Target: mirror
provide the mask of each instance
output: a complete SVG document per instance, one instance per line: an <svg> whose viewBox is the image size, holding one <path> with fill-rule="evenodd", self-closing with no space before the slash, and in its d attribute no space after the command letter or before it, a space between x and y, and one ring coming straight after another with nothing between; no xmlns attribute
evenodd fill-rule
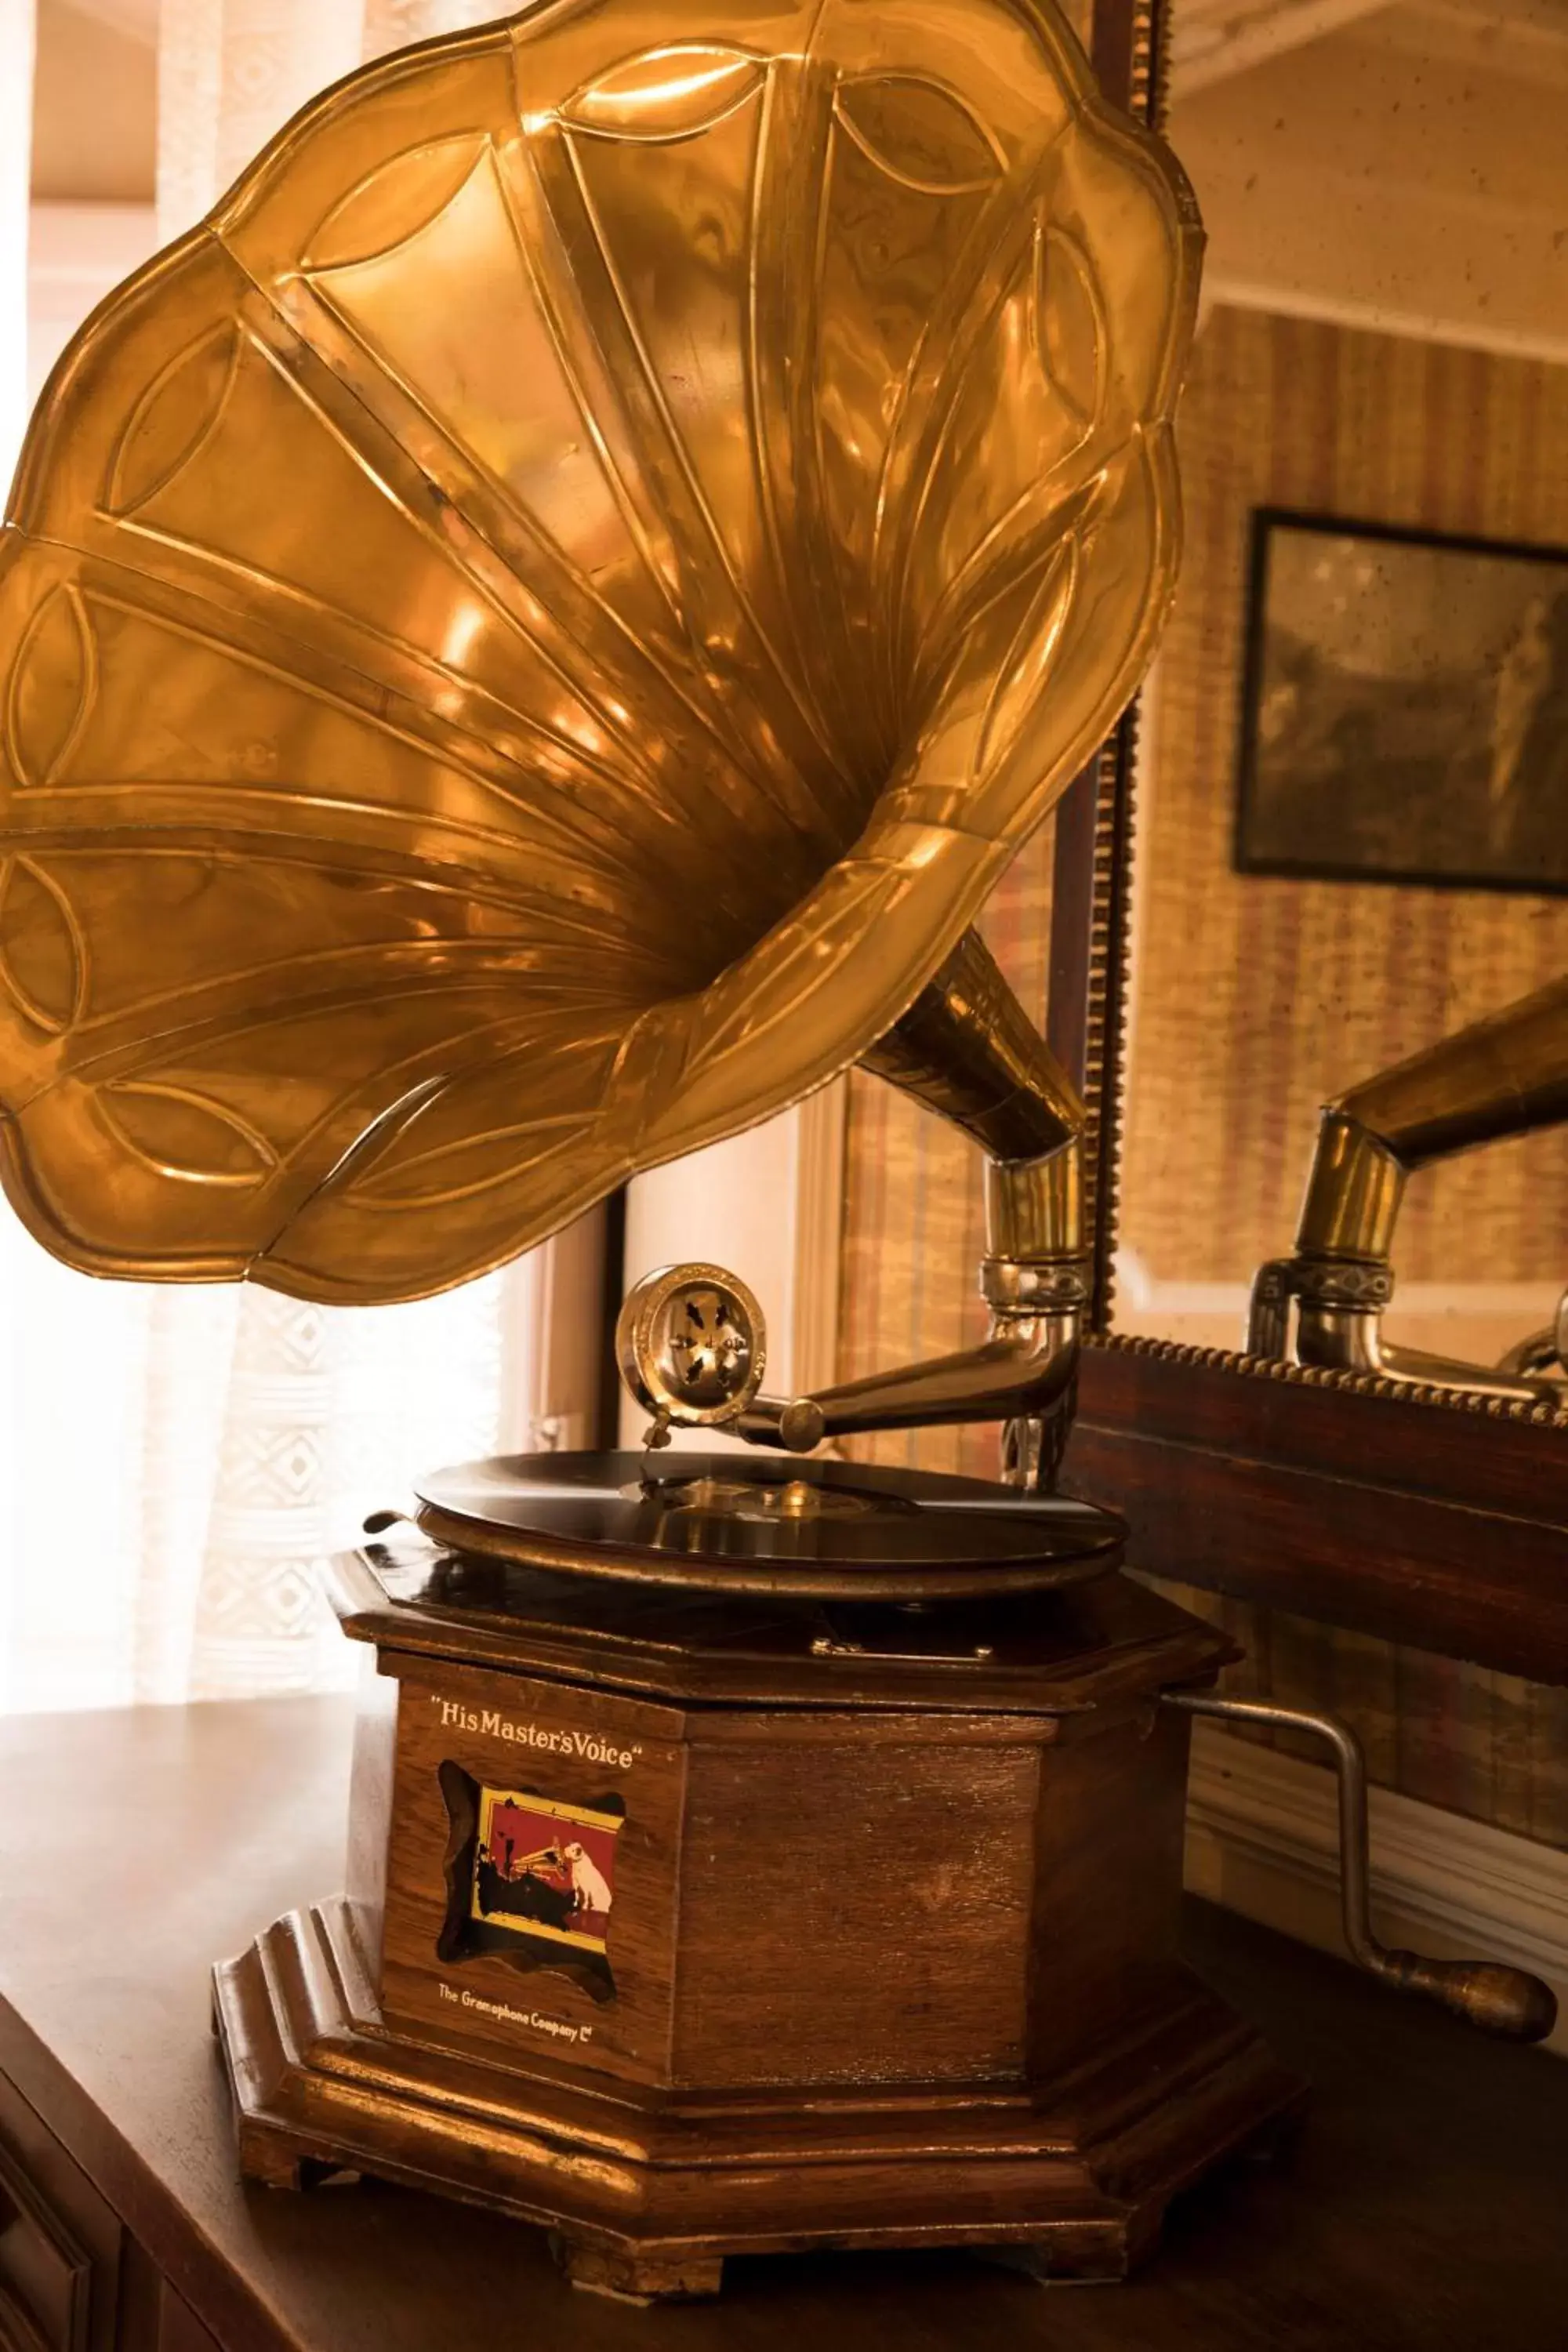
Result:
<svg viewBox="0 0 1568 2352"><path fill-rule="evenodd" d="M1176 605L1145 702L1133 831L1114 1332L1241 1349L1254 1273L1290 1251L1324 1102L1568 971L1568 251L1562 236L1562 106L1568 85L1568 11L1545 0L1420 0L1331 9L1185 0L1173 16L1169 138L1193 180L1209 234L1204 317L1180 419L1187 543ZM1443 1160L1411 1177L1394 1238L1388 1341L1489 1366L1553 1319L1568 1273L1568 1157L1561 1127Z"/></svg>

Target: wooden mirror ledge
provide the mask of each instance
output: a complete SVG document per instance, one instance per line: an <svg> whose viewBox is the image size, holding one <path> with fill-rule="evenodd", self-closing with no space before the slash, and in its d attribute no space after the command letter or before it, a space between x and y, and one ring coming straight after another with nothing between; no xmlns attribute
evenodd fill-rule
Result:
<svg viewBox="0 0 1568 2352"><path fill-rule="evenodd" d="M1568 1422L1550 1412L1456 1392L1429 1396L1387 1382L1260 1361L1210 1349L1116 1337L1089 1345L1081 1364L1079 1413L1065 1466L1065 1486L1084 1496L1114 1495L1131 1528L1131 1564L1158 1576L1545 1683L1568 1683Z"/></svg>

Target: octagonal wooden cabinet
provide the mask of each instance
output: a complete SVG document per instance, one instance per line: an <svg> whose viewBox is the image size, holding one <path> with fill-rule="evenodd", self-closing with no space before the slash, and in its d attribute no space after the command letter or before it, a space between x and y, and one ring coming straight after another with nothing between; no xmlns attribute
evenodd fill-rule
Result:
<svg viewBox="0 0 1568 2352"><path fill-rule="evenodd" d="M920 1612L734 1600L604 1586L405 1543L372 1546L336 1563L335 1599L347 1633L374 1645L356 1740L346 1895L285 1916L216 1974L216 2013L236 2096L243 2170L289 2186L345 2168L447 2192L549 2226L574 2281L637 2297L714 2291L726 2254L825 2246L1005 2246L1049 2276L1118 2277L1152 2244L1172 2193L1291 2111L1300 2092L1247 2028L1183 1967L1176 1949L1188 1723L1155 1703L1161 1687L1210 1679L1226 1654L1222 1637L1118 1575L1033 1601Z"/></svg>

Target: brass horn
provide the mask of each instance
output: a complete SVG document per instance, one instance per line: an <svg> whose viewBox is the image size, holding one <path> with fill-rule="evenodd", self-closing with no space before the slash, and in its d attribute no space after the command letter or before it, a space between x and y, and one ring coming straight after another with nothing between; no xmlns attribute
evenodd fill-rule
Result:
<svg viewBox="0 0 1568 2352"><path fill-rule="evenodd" d="M0 546L0 1172L14 1207L54 1253L90 1273L161 1279L246 1277L321 1301L379 1302L434 1292L517 1255L629 1176L774 1113L861 1058L961 1118L994 1159L992 1294L1010 1333L1073 1305L1079 1106L968 928L992 884L1114 721L1150 658L1175 576L1178 501L1170 424L1194 309L1201 235L1185 182L1163 146L1101 102L1073 37L1045 0L943 0L904 13L853 0L700 14L671 39L663 11L578 1L405 52L339 84L293 121L202 225L116 292L74 340L38 405ZM967 1381L970 1409L1017 1390L999 1359ZM911 1405L898 1384L842 1411L867 1418Z"/></svg>

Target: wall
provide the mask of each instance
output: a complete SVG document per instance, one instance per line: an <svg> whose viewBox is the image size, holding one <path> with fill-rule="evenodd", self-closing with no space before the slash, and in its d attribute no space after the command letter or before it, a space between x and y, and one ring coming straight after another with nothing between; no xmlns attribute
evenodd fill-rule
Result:
<svg viewBox="0 0 1568 2352"><path fill-rule="evenodd" d="M155 214L152 203L34 200L30 216L26 363L29 400L36 400L58 358L86 316L113 288L148 259L156 248Z"/></svg>
<svg viewBox="0 0 1568 2352"><path fill-rule="evenodd" d="M1270 1696L1286 1704L1330 1709L1349 1720L1365 1745L1370 1776L1376 1785L1568 1853L1568 1692L1310 1622L1165 1583L1159 1585L1170 1597L1226 1627L1247 1654L1221 1682L1234 1695ZM1321 1765L1321 1748L1287 1739L1265 1740Z"/></svg>
<svg viewBox="0 0 1568 2352"><path fill-rule="evenodd" d="M34 100L32 190L35 201L152 204L156 169L156 10L76 8L60 0L38 0Z"/></svg>

